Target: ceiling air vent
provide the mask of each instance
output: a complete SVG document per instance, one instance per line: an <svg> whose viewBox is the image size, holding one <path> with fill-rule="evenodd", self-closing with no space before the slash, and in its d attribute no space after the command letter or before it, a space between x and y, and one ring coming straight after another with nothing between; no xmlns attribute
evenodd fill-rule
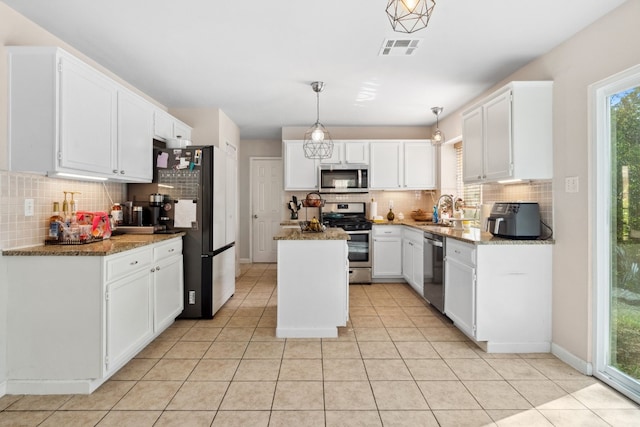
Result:
<svg viewBox="0 0 640 427"><path fill-rule="evenodd" d="M379 54L379 56L412 56L418 47L422 39L385 39Z"/></svg>

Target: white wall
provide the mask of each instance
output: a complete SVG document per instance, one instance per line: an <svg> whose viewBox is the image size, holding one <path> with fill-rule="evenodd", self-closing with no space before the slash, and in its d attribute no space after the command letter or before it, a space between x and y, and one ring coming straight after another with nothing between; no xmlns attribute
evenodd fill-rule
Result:
<svg viewBox="0 0 640 427"><path fill-rule="evenodd" d="M640 12L640 0L628 1L569 40L511 75L488 91L483 96L507 82L517 80L554 80L553 116L554 120L554 204L555 240L553 262L553 340L554 344L589 364L593 362L592 345L592 282L590 274L593 257L591 250L593 237L590 223L592 214L589 210L589 195L593 191L589 184L592 172L589 167L590 150L588 106L587 99L589 85L634 65L640 63L640 27L637 22ZM440 121L440 126L446 135L461 135L461 108ZM564 193L564 177L579 176L581 190L577 193Z"/></svg>

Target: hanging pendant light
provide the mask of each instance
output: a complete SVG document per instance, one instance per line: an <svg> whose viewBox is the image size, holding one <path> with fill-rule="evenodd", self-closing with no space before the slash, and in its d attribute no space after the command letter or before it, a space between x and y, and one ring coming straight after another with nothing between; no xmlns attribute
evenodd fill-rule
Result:
<svg viewBox="0 0 640 427"><path fill-rule="evenodd" d="M311 87L316 94L317 100L317 118L315 124L310 127L305 133L303 147L305 157L311 159L322 159L331 158L333 151L333 142L329 133L319 120L319 93L323 90L324 86L323 82L316 81L311 83Z"/></svg>
<svg viewBox="0 0 640 427"><path fill-rule="evenodd" d="M432 107L431 110L436 117L436 128L432 135L431 140L432 144L435 145L439 145L443 143L445 138L444 134L439 128L439 123L438 118L440 114L443 110L443 107Z"/></svg>
<svg viewBox="0 0 640 427"><path fill-rule="evenodd" d="M386 11L392 27L395 32L411 33L427 27L430 18L436 3L436 0L389 0Z"/></svg>

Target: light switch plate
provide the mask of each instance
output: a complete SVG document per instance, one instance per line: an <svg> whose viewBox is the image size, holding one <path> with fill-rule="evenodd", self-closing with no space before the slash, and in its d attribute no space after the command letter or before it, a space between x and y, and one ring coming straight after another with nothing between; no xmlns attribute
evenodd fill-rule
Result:
<svg viewBox="0 0 640 427"><path fill-rule="evenodd" d="M34 200L32 199L25 199L24 204L24 216L26 217L33 216L34 214Z"/></svg>
<svg viewBox="0 0 640 427"><path fill-rule="evenodd" d="M577 193L579 190L579 178L578 176L575 176L571 177L565 177L565 192L568 193Z"/></svg>

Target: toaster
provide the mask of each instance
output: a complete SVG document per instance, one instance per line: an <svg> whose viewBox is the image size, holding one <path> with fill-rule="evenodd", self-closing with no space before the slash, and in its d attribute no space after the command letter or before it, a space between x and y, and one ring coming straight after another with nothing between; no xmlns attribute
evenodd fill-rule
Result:
<svg viewBox="0 0 640 427"><path fill-rule="evenodd" d="M535 202L495 202L487 221L487 229L492 235L505 238L514 239L537 239L541 233L541 224L539 204Z"/></svg>

